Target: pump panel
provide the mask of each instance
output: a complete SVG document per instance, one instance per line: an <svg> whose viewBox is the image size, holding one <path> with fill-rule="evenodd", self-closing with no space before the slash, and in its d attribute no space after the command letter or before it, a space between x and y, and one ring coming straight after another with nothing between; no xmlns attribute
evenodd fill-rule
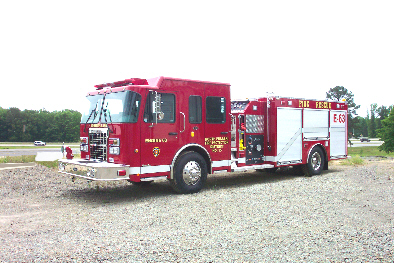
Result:
<svg viewBox="0 0 394 263"><path fill-rule="evenodd" d="M262 135L247 135L246 142L246 155L245 153L246 159L246 164L260 164L264 162L264 155L263 157L264 151L264 136Z"/></svg>

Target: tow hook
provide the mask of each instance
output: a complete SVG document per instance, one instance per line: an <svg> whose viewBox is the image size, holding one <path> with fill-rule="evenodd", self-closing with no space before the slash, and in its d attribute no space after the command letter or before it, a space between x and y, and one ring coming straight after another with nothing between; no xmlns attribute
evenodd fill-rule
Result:
<svg viewBox="0 0 394 263"><path fill-rule="evenodd" d="M72 182L75 182L76 178L75 176L72 176Z"/></svg>

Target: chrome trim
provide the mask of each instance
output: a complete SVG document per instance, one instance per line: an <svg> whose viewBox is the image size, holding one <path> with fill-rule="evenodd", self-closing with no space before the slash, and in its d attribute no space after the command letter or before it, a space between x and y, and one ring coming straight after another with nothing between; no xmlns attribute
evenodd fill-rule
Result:
<svg viewBox="0 0 394 263"><path fill-rule="evenodd" d="M212 161L210 156L207 150L202 146L198 144L188 144L186 145L185 145L180 149L178 151L175 155L172 162L170 166L170 179L174 179L174 173L173 169L176 161L180 153L184 151L186 148L196 146L204 150L209 159L211 169L208 172L208 174L212 174Z"/></svg>

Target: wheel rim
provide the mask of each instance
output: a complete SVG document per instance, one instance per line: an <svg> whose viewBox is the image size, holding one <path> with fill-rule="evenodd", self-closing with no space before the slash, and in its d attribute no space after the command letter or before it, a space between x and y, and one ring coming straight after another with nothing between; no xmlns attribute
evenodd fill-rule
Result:
<svg viewBox="0 0 394 263"><path fill-rule="evenodd" d="M200 180L201 176L201 168L199 164L195 161L190 161L184 166L183 173L183 178L184 182L188 185L194 185Z"/></svg>
<svg viewBox="0 0 394 263"><path fill-rule="evenodd" d="M320 169L322 161L321 156L318 152L317 152L313 153L313 154L311 158L311 163L313 170L317 171L318 170Z"/></svg>

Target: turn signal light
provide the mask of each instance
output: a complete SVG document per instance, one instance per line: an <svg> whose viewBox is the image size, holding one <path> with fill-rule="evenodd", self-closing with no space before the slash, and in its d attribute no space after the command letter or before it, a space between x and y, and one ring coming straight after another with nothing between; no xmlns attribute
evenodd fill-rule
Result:
<svg viewBox="0 0 394 263"><path fill-rule="evenodd" d="M117 138L109 138L108 141L109 145L114 146L120 146L120 140Z"/></svg>

